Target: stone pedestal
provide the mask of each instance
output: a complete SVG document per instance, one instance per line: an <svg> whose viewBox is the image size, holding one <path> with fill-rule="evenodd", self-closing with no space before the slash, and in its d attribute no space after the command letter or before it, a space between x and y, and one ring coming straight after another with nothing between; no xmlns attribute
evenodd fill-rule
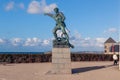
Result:
<svg viewBox="0 0 120 80"><path fill-rule="evenodd" d="M64 44L60 44L60 41L59 44L57 44L53 45L52 54L52 69L51 73L54 74L71 74L71 59L70 50L69 46L68 46Z"/></svg>

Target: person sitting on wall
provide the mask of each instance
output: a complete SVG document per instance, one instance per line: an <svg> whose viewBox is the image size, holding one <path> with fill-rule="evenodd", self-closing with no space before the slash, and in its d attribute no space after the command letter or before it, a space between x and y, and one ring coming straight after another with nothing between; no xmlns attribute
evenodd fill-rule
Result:
<svg viewBox="0 0 120 80"><path fill-rule="evenodd" d="M118 58L116 54L114 53L113 55L114 65L117 65L117 62Z"/></svg>

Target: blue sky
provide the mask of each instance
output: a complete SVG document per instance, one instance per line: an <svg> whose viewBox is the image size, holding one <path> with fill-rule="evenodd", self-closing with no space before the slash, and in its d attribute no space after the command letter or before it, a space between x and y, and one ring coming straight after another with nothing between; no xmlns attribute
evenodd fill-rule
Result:
<svg viewBox="0 0 120 80"><path fill-rule="evenodd" d="M59 8L61 12L63 12L66 18L65 22L67 26L67 27L70 31L70 33L68 33L70 37L70 42L75 45L75 48L70 50L75 51L102 51L103 49L103 45L104 41L110 37L111 37L117 41L119 40L119 35L118 37L119 31L120 23L120 0L63 0L13 0L0 0L0 52L4 52L8 51L9 52L13 51L24 52L24 51L28 52L32 51L34 52L47 51L51 51L52 47L52 42L53 38L52 29L53 29L55 25L55 21L51 18L43 14L47 12L49 13L53 13L53 9L57 7Z"/></svg>

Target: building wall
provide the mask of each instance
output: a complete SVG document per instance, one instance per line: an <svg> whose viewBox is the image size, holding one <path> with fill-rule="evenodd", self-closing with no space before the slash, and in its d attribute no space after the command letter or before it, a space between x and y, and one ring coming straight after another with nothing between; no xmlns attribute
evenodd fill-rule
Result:
<svg viewBox="0 0 120 80"><path fill-rule="evenodd" d="M114 43L105 43L104 46L104 50L105 54L112 54L112 52L110 52L110 49L113 44L114 46Z"/></svg>
<svg viewBox="0 0 120 80"><path fill-rule="evenodd" d="M119 52L113 51L115 52L111 51L111 47L117 44L115 43L105 43L104 46L104 54L115 54L113 53L119 54Z"/></svg>

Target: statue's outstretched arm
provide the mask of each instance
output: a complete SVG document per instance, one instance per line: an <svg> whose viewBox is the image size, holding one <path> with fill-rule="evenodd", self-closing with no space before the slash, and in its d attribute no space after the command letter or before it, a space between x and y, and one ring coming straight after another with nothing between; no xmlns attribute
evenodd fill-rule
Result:
<svg viewBox="0 0 120 80"><path fill-rule="evenodd" d="M53 18L53 14L48 13L44 13L44 15L47 15Z"/></svg>

